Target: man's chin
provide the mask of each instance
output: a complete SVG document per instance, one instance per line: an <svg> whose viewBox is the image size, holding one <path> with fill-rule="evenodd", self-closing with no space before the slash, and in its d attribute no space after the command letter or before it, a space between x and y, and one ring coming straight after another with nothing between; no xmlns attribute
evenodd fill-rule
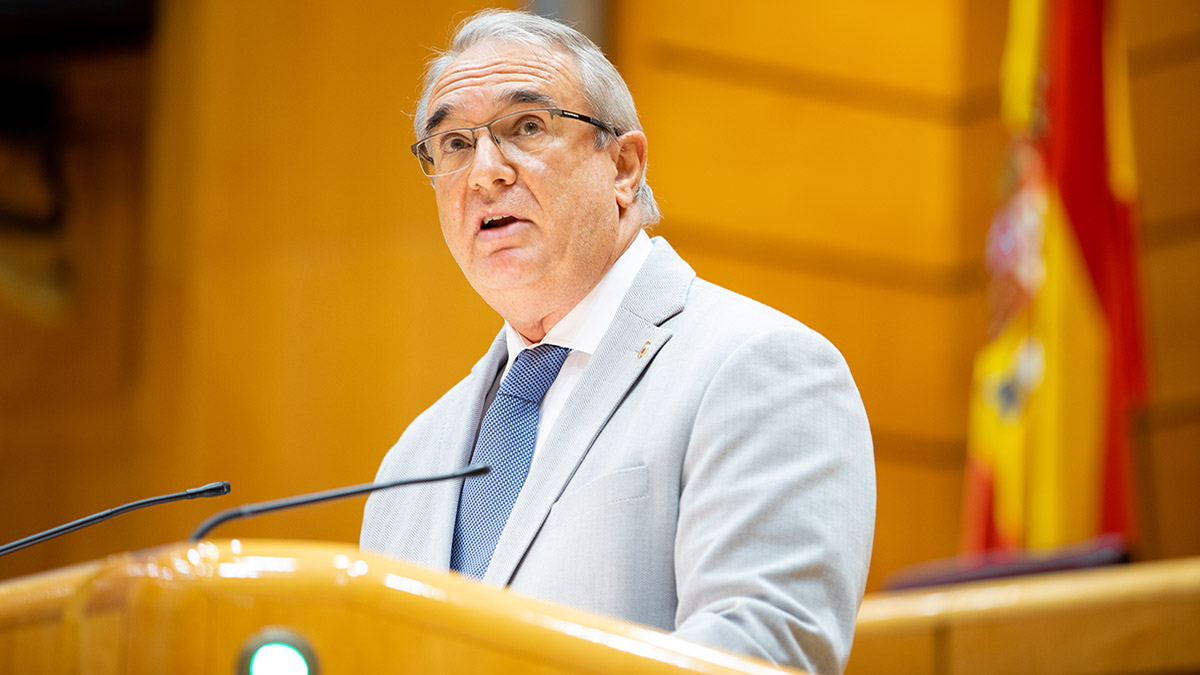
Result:
<svg viewBox="0 0 1200 675"><path fill-rule="evenodd" d="M497 265L499 261L491 260L487 263L476 266L468 277L473 288L485 299L497 294L523 293L536 286L542 275L525 261L507 261Z"/></svg>

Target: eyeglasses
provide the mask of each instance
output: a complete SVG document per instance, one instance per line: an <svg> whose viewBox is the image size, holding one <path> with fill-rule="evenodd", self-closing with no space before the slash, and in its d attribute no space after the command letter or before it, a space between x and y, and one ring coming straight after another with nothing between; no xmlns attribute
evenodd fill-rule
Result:
<svg viewBox="0 0 1200 675"><path fill-rule="evenodd" d="M471 163L478 142L477 131L486 128L496 146L509 161L520 162L525 155L541 151L560 135L559 118L573 119L593 125L614 135L618 135L610 125L591 117L558 108L541 108L510 113L485 124L473 127L448 130L431 135L410 146L426 176L437 177L461 171Z"/></svg>

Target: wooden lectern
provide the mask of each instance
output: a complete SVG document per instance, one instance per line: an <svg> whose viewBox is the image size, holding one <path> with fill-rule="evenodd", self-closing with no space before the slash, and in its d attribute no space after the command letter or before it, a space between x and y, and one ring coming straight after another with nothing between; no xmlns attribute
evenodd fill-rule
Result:
<svg viewBox="0 0 1200 675"><path fill-rule="evenodd" d="M761 663L679 640L659 631L490 588L458 576L420 568L344 545L289 541L223 540L156 548L0 583L0 673L246 673L255 648L271 642L292 644L318 673L593 673L597 674L776 673L780 671Z"/></svg>

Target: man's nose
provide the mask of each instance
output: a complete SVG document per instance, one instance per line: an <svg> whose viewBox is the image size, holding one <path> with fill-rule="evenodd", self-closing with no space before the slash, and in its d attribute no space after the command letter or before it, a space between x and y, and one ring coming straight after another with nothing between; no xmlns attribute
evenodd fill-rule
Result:
<svg viewBox="0 0 1200 675"><path fill-rule="evenodd" d="M483 129L477 135L473 155L469 169L469 181L472 188L483 189L499 184L512 184L515 179L515 169L504 153L499 143L487 129Z"/></svg>

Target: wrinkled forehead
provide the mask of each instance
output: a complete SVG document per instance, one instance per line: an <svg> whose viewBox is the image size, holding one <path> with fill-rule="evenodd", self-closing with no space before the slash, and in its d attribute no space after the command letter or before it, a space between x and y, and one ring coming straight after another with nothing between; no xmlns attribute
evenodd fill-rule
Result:
<svg viewBox="0 0 1200 675"><path fill-rule="evenodd" d="M484 123L516 106L534 104L547 107L579 107L582 97L575 73L574 60L568 52L540 46L502 42L490 42L473 46L453 60L436 80L431 90L425 127L427 133L449 126L471 125Z"/></svg>

